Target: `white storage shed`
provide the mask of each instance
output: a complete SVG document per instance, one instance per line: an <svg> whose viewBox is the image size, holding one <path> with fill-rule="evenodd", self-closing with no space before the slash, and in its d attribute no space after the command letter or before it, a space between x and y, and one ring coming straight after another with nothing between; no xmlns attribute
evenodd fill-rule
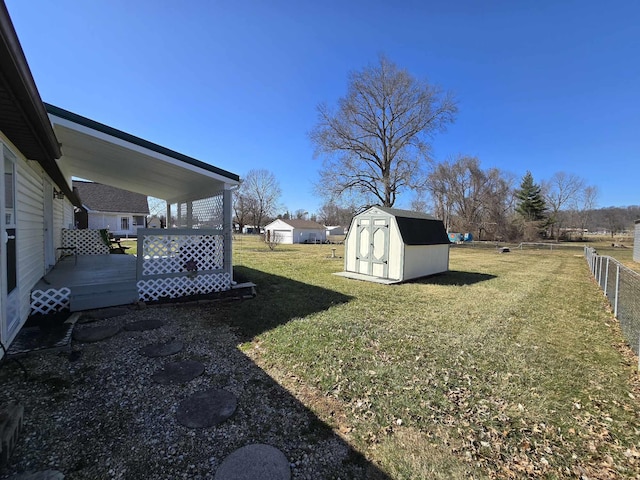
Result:
<svg viewBox="0 0 640 480"><path fill-rule="evenodd" d="M325 227L317 222L299 219L278 219L265 226L265 235L268 238L277 238L279 243L283 244L306 243L326 243L326 231Z"/></svg>
<svg viewBox="0 0 640 480"><path fill-rule="evenodd" d="M443 222L429 215L418 212L376 206L370 208L354 217L345 241L345 271L339 274L343 276L382 283L396 283L448 271L450 243Z"/></svg>

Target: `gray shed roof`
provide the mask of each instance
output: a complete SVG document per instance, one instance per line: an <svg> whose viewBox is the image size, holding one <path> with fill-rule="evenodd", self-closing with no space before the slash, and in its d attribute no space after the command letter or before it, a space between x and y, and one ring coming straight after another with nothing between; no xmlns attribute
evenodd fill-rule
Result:
<svg viewBox="0 0 640 480"><path fill-rule="evenodd" d="M386 213L395 217L403 242L407 245L432 245L449 244L451 243L449 239L443 222L427 214L413 211L376 206L371 208L376 208Z"/></svg>
<svg viewBox="0 0 640 480"><path fill-rule="evenodd" d="M325 230L324 226L314 221L305 220L301 219L280 219L285 223L289 225L295 229L302 229Z"/></svg>
<svg viewBox="0 0 640 480"><path fill-rule="evenodd" d="M149 215L149 210L147 196L111 186L93 182L78 181L74 180L73 185L74 189L77 189L78 195L82 203L88 210L106 212L139 214L144 215Z"/></svg>

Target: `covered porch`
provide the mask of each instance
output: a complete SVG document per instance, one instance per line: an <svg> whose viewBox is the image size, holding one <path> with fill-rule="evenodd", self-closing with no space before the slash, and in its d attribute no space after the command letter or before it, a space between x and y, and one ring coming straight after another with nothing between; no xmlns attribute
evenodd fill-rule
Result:
<svg viewBox="0 0 640 480"><path fill-rule="evenodd" d="M60 169L69 180L73 177L93 181L165 200L167 205L167 229L139 229L137 258L131 255L77 255L77 264L72 257L63 258L32 290L32 312L45 307L43 301L62 304L74 311L143 301L228 290L232 284L232 191L239 183L239 176L214 166L52 105L45 104L55 133L61 145L62 155L57 162ZM69 247L62 238L62 232L58 232L60 247Z"/></svg>

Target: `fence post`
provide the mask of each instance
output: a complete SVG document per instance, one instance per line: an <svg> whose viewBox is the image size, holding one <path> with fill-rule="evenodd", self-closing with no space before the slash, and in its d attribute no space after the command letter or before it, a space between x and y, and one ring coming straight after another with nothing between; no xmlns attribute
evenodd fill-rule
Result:
<svg viewBox="0 0 640 480"><path fill-rule="evenodd" d="M614 316L617 320L618 316L618 310L619 290L620 268L620 264L617 264L616 273L615 297L614 306Z"/></svg>
<svg viewBox="0 0 640 480"><path fill-rule="evenodd" d="M608 285L608 281L609 265L610 257L607 257L606 268L605 273L605 277L604 288L603 288L605 296L607 296L608 298L607 289Z"/></svg>

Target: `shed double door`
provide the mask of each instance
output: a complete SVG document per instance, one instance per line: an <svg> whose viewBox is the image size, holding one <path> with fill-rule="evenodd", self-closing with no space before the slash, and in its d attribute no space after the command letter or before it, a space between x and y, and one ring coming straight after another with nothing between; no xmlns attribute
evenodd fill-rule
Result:
<svg viewBox="0 0 640 480"><path fill-rule="evenodd" d="M358 221L356 241L357 243L357 253L356 260L358 273L384 278L388 278L389 236L389 221L388 217L363 217Z"/></svg>

